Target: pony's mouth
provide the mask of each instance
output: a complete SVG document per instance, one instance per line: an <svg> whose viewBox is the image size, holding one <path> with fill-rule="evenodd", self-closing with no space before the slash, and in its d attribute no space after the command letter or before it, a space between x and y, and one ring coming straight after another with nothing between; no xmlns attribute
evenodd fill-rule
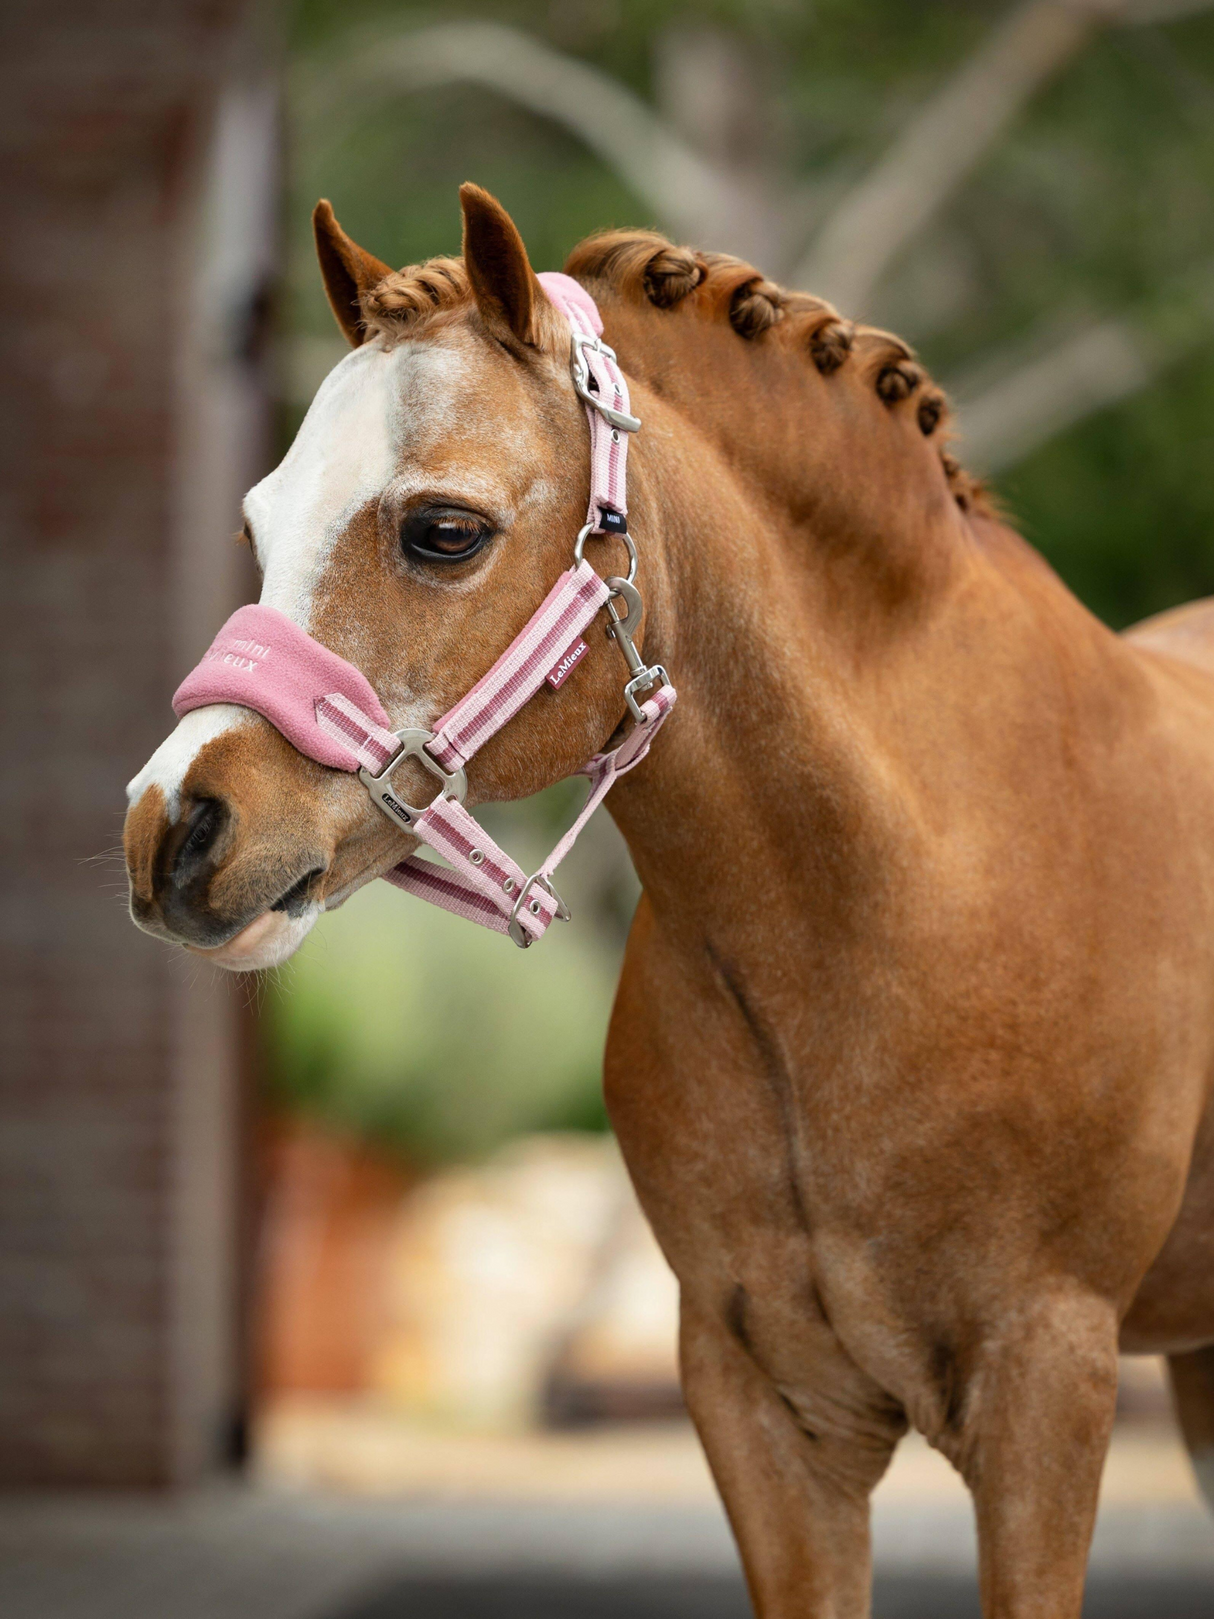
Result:
<svg viewBox="0 0 1214 1619"><path fill-rule="evenodd" d="M373 858L364 862L327 895L322 892L325 868L314 868L306 872L273 903L222 944L214 946L186 943L186 949L231 972L259 971L280 965L298 949L322 912L335 909L382 868L383 858Z"/></svg>
<svg viewBox="0 0 1214 1619"><path fill-rule="evenodd" d="M317 896L319 883L323 880L326 868L322 865L309 868L274 901L225 942L216 946L188 943L186 948L231 971L254 971L278 965L292 954L310 930L324 906Z"/></svg>
<svg viewBox="0 0 1214 1619"><path fill-rule="evenodd" d="M317 878L323 875L323 868L315 868L306 872L269 907L270 912L282 912L292 917L300 915L307 906L310 896L310 892Z"/></svg>
<svg viewBox="0 0 1214 1619"><path fill-rule="evenodd" d="M280 901L256 917L223 945L210 947L187 943L186 949L232 972L257 971L279 965L290 957L303 941L321 912L321 905L314 901L287 909Z"/></svg>

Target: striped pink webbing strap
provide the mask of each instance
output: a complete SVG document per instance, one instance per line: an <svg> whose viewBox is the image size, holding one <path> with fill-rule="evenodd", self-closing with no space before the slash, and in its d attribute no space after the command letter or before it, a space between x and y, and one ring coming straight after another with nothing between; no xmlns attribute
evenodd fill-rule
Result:
<svg viewBox="0 0 1214 1619"><path fill-rule="evenodd" d="M610 348L600 342L603 326L597 306L586 290L574 279L559 272L542 272L538 278L552 304L567 317L589 372L590 386L614 411L629 412L629 393L625 379ZM628 432L613 427L597 410L587 404L591 449L591 480L587 516L591 533L603 533L603 514L614 513L623 519L627 514L627 470Z"/></svg>
<svg viewBox="0 0 1214 1619"><path fill-rule="evenodd" d="M517 637L475 686L438 721L427 749L449 772L461 767L533 697L565 653L573 647L610 596L609 588L586 560L562 576Z"/></svg>
<svg viewBox="0 0 1214 1619"><path fill-rule="evenodd" d="M411 856L384 875L389 882L460 916L505 933L518 895L527 878L458 801L440 795L414 825L417 836L445 857L453 869L447 870L419 856ZM590 791L575 821L538 870L517 915L529 943L541 938L558 913L557 902L546 885L615 781L643 759L675 699L675 689L667 683L641 706L643 723L634 725L618 748L596 756L579 772L590 779Z"/></svg>

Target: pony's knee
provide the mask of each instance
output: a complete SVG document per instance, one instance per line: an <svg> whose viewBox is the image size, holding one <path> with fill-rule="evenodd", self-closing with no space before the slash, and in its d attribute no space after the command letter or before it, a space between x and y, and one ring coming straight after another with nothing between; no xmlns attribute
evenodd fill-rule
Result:
<svg viewBox="0 0 1214 1619"><path fill-rule="evenodd" d="M1117 1386L1117 1328L1115 1312L1108 1302L1077 1290L1063 1289L1026 1300L962 1344L941 1349L934 1357L923 1430L931 1442L948 1457L972 1486L978 1481L983 1455L1031 1446L1048 1450L1057 1443L1102 1455L1112 1426Z"/></svg>

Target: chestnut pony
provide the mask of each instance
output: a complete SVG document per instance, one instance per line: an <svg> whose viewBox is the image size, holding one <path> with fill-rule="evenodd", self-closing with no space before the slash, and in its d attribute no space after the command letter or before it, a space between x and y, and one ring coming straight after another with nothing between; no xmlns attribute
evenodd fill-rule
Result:
<svg viewBox="0 0 1214 1619"><path fill-rule="evenodd" d="M986 1619L1077 1619L1121 1349L1167 1353L1195 1465L1214 1484L1214 605L1194 605L1118 638L1095 620L995 513L941 446L943 402L901 343L765 281L752 267L634 231L588 239L565 267L596 299L644 424L631 449L631 517L647 607L643 653L669 668L681 699L660 739L611 800L645 887L624 962L605 1058L608 1106L639 1195L681 1286L683 1382L763 1619L862 1619L870 1606L869 1496L909 1424L954 1462L975 1496ZM487 193L464 187L464 255L396 273L355 245L321 203L316 232L328 297L353 349L325 381L285 461L247 496L247 534L264 576L263 598L366 673L395 726L427 727L482 676L566 568L587 500L587 420L569 379L569 330L541 293L513 222ZM351 775L312 763L252 711L210 706L188 714L132 784L127 843L134 920L233 969L281 962L317 917L412 850ZM540 691L469 768L470 801L519 798L575 771L622 726L622 664L600 618L583 661L559 691ZM624 547L609 536L586 549L600 573L622 572ZM431 798L435 783L408 761L400 790Z"/></svg>

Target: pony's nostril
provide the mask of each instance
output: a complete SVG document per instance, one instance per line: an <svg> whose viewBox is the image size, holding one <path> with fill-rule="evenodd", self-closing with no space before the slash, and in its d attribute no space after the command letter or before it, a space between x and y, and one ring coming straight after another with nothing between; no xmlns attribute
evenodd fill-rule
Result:
<svg viewBox="0 0 1214 1619"><path fill-rule="evenodd" d="M186 834L173 860L172 874L175 883L181 884L196 874L201 861L212 847L228 819L227 807L217 798L200 799L193 808L187 821Z"/></svg>
<svg viewBox="0 0 1214 1619"><path fill-rule="evenodd" d="M309 898L308 891L314 878L322 874L324 868L319 866L308 871L294 884L269 908L273 911L284 912L293 917L299 914L307 903Z"/></svg>

